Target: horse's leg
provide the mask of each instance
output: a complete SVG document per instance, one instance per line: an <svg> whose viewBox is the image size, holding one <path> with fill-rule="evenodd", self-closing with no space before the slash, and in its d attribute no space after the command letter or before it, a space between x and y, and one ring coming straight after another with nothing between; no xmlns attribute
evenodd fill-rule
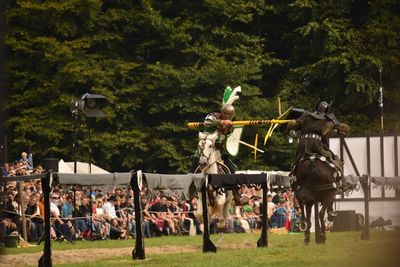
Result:
<svg viewBox="0 0 400 267"><path fill-rule="evenodd" d="M326 229L324 220L326 209L327 211L327 204L326 206L324 202L319 213L320 226L320 230L319 243L320 243L324 244L326 239Z"/></svg>
<svg viewBox="0 0 400 267"><path fill-rule="evenodd" d="M230 191L227 190L224 195L225 197L224 203L222 203L223 208L221 214L221 210L219 210L219 223L218 230L220 233L218 241L218 245L222 243L222 233L226 231L227 225L226 227L227 220L229 216L229 207L230 207L232 203L233 197L232 191L228 190ZM229 224L228 228L233 227L230 229L234 229L234 225L230 223ZM222 219L221 217L222 214Z"/></svg>
<svg viewBox="0 0 400 267"><path fill-rule="evenodd" d="M319 213L319 217L321 225L320 243L325 243L326 239L326 229L324 219L326 211L328 211L332 208L335 196L336 191L332 191L331 195L329 197L325 198L325 201L321 202L322 207L320 212Z"/></svg>
<svg viewBox="0 0 400 267"><path fill-rule="evenodd" d="M204 228L203 211L202 198L202 194L198 194L197 206L196 215L195 213L196 218L200 224L199 227L202 232Z"/></svg>
<svg viewBox="0 0 400 267"><path fill-rule="evenodd" d="M226 193L222 193L224 194L218 194L216 201L218 208L218 223L217 228L219 232L223 232L225 229L225 219L224 208L224 204L226 201Z"/></svg>
<svg viewBox="0 0 400 267"><path fill-rule="evenodd" d="M307 226L305 232L305 238L304 240L305 244L309 244L310 240L310 236L311 220L311 209L313 204L312 203L308 203L304 206L306 206L306 220Z"/></svg>
<svg viewBox="0 0 400 267"><path fill-rule="evenodd" d="M321 231L319 221L319 204L316 200L314 203L314 211L315 227L315 241L316 243L320 243L320 237Z"/></svg>
<svg viewBox="0 0 400 267"><path fill-rule="evenodd" d="M225 199L223 207L223 219L226 220L229 216L229 208L231 207L233 199L233 192L230 190L228 190L225 195Z"/></svg>
<svg viewBox="0 0 400 267"><path fill-rule="evenodd" d="M305 212L304 206L306 206L302 203L298 203L300 204L301 212L301 218L300 229L301 231L305 231L307 227L306 217Z"/></svg>

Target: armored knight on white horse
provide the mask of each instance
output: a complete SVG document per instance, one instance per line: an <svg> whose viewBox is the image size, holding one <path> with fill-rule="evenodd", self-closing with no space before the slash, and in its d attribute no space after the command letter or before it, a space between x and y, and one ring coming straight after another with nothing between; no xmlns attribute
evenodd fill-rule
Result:
<svg viewBox="0 0 400 267"><path fill-rule="evenodd" d="M199 136L198 149L192 163L191 172L198 173L200 172L208 174L231 174L235 173L235 166L230 159L226 151L225 143L234 130L232 123L232 119L235 113L233 102L239 99L238 93L241 93L241 87L239 86L232 90L229 86L225 90L222 105L221 112L214 112L207 115L204 122L204 131L199 132ZM208 189L209 203L212 208L219 208L214 210L219 212L216 214L211 212L210 214L218 216L218 228L224 228L225 220L229 215L228 212L229 208L232 204L232 199L235 198L236 204L240 204L240 195L238 191L228 191L222 194L218 194ZM202 222L202 214L201 199L198 200L197 216L200 222Z"/></svg>

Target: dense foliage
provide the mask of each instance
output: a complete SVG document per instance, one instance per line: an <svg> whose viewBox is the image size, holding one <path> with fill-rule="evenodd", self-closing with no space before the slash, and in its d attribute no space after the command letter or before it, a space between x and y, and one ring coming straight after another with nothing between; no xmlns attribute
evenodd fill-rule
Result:
<svg viewBox="0 0 400 267"><path fill-rule="evenodd" d="M354 133L379 132L377 97L379 67L383 70L386 129L395 130L400 128L398 120L400 97L400 4L396 1L317 1L307 0L287 1L205 0L201 1L143 0L139 1L121 0L8 0L6 15L8 28L6 37L8 86L10 93L6 106L9 116L6 125L14 157L30 144L37 159L52 154L67 161L73 160L72 138L75 127L78 127L78 159L88 161L88 128L92 129L92 145L94 162L110 170L135 169L163 172L187 172L197 141L197 132L186 128L186 121L201 121L206 113L219 110L224 87L241 85L243 94L237 103L237 119L251 119L271 118L277 116L276 96L282 96L284 108L293 105L311 110L318 98L334 101L334 111L337 117L351 125ZM243 147L235 161L240 169L251 168L274 168L289 169L294 147L278 132L266 148L267 152L253 163L251 151ZM74 121L69 109L72 100L87 92L103 94L107 97L106 118L88 122L84 120ZM243 139L252 144L255 132L263 136L267 129L247 127Z"/></svg>

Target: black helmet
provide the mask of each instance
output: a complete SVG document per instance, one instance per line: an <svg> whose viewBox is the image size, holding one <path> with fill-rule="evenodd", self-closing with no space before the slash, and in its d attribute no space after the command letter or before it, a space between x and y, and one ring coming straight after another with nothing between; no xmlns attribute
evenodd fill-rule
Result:
<svg viewBox="0 0 400 267"><path fill-rule="evenodd" d="M323 101L319 103L316 108L316 112L318 113L327 114L329 111L330 105L325 101Z"/></svg>
<svg viewBox="0 0 400 267"><path fill-rule="evenodd" d="M227 105L223 105L225 106L221 109L221 118L227 120L231 120L235 114L235 110L233 106L234 105L228 104Z"/></svg>

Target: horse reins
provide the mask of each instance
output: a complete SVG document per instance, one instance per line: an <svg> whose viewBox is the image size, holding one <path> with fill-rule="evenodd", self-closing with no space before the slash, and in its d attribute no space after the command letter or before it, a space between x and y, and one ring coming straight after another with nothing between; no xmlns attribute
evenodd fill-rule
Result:
<svg viewBox="0 0 400 267"><path fill-rule="evenodd" d="M208 162L211 156L212 151L208 156L204 154L204 151L207 138L208 135L206 135L206 137L201 140L202 142L201 146L200 147L200 157L202 157L202 156L206 158ZM208 170L212 165L216 163L221 159L222 155L221 156L217 158L214 162L210 163L209 164L205 169L200 169L204 172ZM215 146L213 142L212 147L215 151Z"/></svg>

